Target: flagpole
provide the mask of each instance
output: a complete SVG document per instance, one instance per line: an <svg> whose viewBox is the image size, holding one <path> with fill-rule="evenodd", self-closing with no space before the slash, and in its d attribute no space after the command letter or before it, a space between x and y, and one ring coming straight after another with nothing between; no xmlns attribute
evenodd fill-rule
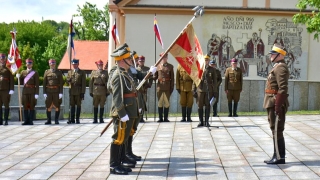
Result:
<svg viewBox="0 0 320 180"><path fill-rule="evenodd" d="M194 20L199 16L202 16L204 12L203 7L197 6L196 7L192 9L195 11L194 15L191 19L182 30L176 38L167 49L163 54L168 54L168 53L176 42L185 31L187 28L192 22ZM136 89L139 90L145 82L149 77L151 74L151 72L148 72L148 73L144 78L139 84ZM161 56L155 64L154 66L158 66L159 64L162 60L164 56Z"/></svg>
<svg viewBox="0 0 320 180"><path fill-rule="evenodd" d="M154 103L155 101L154 106L154 123L156 119L156 91L157 87L156 89L157 83L156 79L155 81L154 79L155 84L154 89L154 95L155 93L154 98ZM154 56L155 56L154 59L154 63L156 63L156 35L155 33L155 38L153 39L155 39L154 43L155 41L155 45L154 48L155 46L155 50L154 53L155 51ZM156 14L155 12L155 16L156 18Z"/></svg>
<svg viewBox="0 0 320 180"><path fill-rule="evenodd" d="M20 82L20 78L21 77L17 78L18 82L18 92L19 106L20 122L22 122L22 110L21 103L22 105L21 101ZM16 44L16 30L14 27L13 33L13 37L15 41ZM14 59L16 62L16 48L14 48Z"/></svg>

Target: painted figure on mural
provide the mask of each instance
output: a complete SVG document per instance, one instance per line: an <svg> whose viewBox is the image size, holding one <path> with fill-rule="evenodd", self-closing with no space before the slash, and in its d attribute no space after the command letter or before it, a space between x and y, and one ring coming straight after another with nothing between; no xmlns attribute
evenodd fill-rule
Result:
<svg viewBox="0 0 320 180"><path fill-rule="evenodd" d="M218 59L219 53L220 42L220 38L215 34L212 34L211 40L210 38L207 45L207 53L212 57L210 58ZM219 64L219 62L216 63ZM218 67L219 69L219 66Z"/></svg>
<svg viewBox="0 0 320 180"><path fill-rule="evenodd" d="M264 55L264 44L261 38L261 36L260 38L256 32L255 31L252 35L252 37L247 43L247 52L248 58L258 58L258 56Z"/></svg>

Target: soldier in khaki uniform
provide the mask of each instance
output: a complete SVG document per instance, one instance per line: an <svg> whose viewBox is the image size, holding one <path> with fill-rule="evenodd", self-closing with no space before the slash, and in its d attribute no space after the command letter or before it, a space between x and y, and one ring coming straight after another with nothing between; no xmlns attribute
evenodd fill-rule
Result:
<svg viewBox="0 0 320 180"><path fill-rule="evenodd" d="M17 78L19 78L20 82L23 86L22 95L22 103L24 110L24 123L21 124L23 125L33 125L33 121L35 113L35 106L36 106L39 93L39 77L38 72L32 69L33 64L33 60L31 59L26 59L26 65L27 69L22 71L21 74L16 74Z"/></svg>
<svg viewBox="0 0 320 180"><path fill-rule="evenodd" d="M64 85L62 72L60 70L56 69L56 62L54 59L50 59L49 62L50 69L46 70L44 74L43 87L43 93L47 110L46 115L47 113L47 122L45 122L46 125L51 124L51 109L55 107L55 124L59 124L59 122L60 106L62 102L63 92L63 83Z"/></svg>
<svg viewBox="0 0 320 180"><path fill-rule="evenodd" d="M156 122L170 122L168 119L168 115L170 104L170 97L173 91L174 87L174 69L173 65L167 62L168 58L168 54L161 53L160 56L163 56L162 62L157 66L157 72L153 75L154 79L158 80L157 85L157 90L158 106L159 120Z"/></svg>
<svg viewBox="0 0 320 180"><path fill-rule="evenodd" d="M114 132L112 136L112 141L110 149L110 173L115 174L127 174L132 171L129 167L135 167L136 161L132 162L126 158L125 153L125 149L127 145L129 137L133 128L134 121L138 120L139 116L139 110L136 87L133 78L127 72L132 64L132 58L130 50L126 43L114 51L111 55L117 62L116 68L112 68L110 72L110 78L107 84L108 89L112 96L112 103L110 111L114 127Z"/></svg>
<svg viewBox="0 0 320 180"><path fill-rule="evenodd" d="M73 123L75 123L75 116L76 118L76 124L80 124L81 103L84 98L84 96L86 88L86 75L84 71L80 69L79 68L79 60L77 59L73 59L72 62L73 69L68 71L67 80L67 82L70 86L69 94L70 102L70 110L71 108L70 117L70 122L68 122L68 124ZM77 106L77 109L74 107ZM76 115L75 112L75 108L76 110Z"/></svg>
<svg viewBox="0 0 320 180"><path fill-rule="evenodd" d="M286 118L285 116L289 105L288 98L288 86L289 72L288 67L284 61L284 57L287 53L285 48L279 44L275 44L270 52L270 58L273 63L275 63L273 67L269 73L266 83L264 102L263 107L267 109L269 125L273 135L274 152L272 158L268 160L263 161L268 164L285 164L285 142L283 134L285 127L285 122ZM281 158L277 160L276 153L275 143L277 143L280 157ZM276 116L279 116L278 126L275 128ZM275 135L275 130L277 130L277 134ZM275 136L277 138L275 141Z"/></svg>
<svg viewBox="0 0 320 180"><path fill-rule="evenodd" d="M203 126L210 127L209 121L210 111L210 102L217 90L217 79L216 70L210 66L209 65L210 56L206 55L204 56L206 65L202 77L201 81L198 87L193 86L194 95L197 99L198 110L199 118L200 123L199 121L198 127ZM205 106L205 123L203 123L203 106Z"/></svg>
<svg viewBox="0 0 320 180"><path fill-rule="evenodd" d="M2 53L0 53L0 125L3 125L3 120L2 115L3 112L2 107L3 105L5 108L4 112L4 116L5 124L4 125L8 125L9 107L10 100L11 96L14 92L14 78L11 72L6 66L6 54Z"/></svg>
<svg viewBox="0 0 320 180"><path fill-rule="evenodd" d="M94 115L94 119L93 123L98 123L97 118L98 112L98 108L100 105L99 119L99 123L104 123L103 117L104 111L104 107L107 97L109 93L107 89L107 83L109 78L108 71L103 69L103 61L100 60L94 63L97 65L98 70L95 70L91 72L89 86L90 96L93 97Z"/></svg>
<svg viewBox="0 0 320 180"><path fill-rule="evenodd" d="M212 67L216 70L217 80L217 90L215 94L214 93L215 99L213 106L213 115L214 117L218 117L217 112L217 107L219 100L219 89L221 88L219 88L222 82L222 78L221 73L219 69L217 69L216 64L216 63L215 59L214 59L210 61L209 64Z"/></svg>
<svg viewBox="0 0 320 180"><path fill-rule="evenodd" d="M182 110L182 118L181 122L192 122L191 117L192 108L193 102L193 90L192 92L193 81L186 71L179 65L178 64L176 75L176 89L180 95L180 103Z"/></svg>
<svg viewBox="0 0 320 180"><path fill-rule="evenodd" d="M232 117L232 101L234 102L233 107L233 117L238 117L237 112L238 103L240 99L240 93L242 92L243 78L242 70L241 69L237 67L237 60L238 59L234 58L232 59L231 60L231 67L229 67L226 69L225 76L225 92L227 96L228 101L229 117Z"/></svg>

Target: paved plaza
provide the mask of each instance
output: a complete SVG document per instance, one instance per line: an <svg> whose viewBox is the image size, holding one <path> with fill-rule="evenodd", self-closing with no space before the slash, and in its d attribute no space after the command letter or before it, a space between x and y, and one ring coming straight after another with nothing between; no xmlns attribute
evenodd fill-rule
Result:
<svg viewBox="0 0 320 180"><path fill-rule="evenodd" d="M170 117L170 123L157 123L151 118L145 123L140 124L138 131L134 138L133 144L134 153L143 157L129 175L109 175L109 151L113 128L111 126L101 138L99 134L106 124L92 124L92 119L82 119L81 124L67 125L66 120L60 121L60 125L43 125L45 120L36 120L34 126L21 126L19 122L9 122L9 126L0 126L0 179L50 179L54 180L75 179L85 179L89 180L104 179L128 180L139 179L143 180L180 179L184 180L239 179L273 179L320 179L320 115L299 115L295 116L288 116L285 129L286 151L286 165L266 165L263 161L271 156L273 151L271 133L265 116L233 117L213 117L210 124L220 128L212 127L210 132L208 128L195 128L199 122L185 123L180 122L180 117ZM198 120L194 116L192 120Z"/></svg>

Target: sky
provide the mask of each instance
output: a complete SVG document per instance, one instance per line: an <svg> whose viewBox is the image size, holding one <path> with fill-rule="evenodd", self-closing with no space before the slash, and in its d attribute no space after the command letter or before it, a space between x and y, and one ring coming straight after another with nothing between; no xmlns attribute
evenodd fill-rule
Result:
<svg viewBox="0 0 320 180"><path fill-rule="evenodd" d="M81 7L87 2L91 3L96 5L98 9L103 10L103 6L110 2L107 0L0 0L1 7L0 16L0 23L4 22L7 23L22 21L23 20L41 22L43 17L43 20L53 20L57 22L63 21L68 22L71 20L73 14L77 14L77 4ZM79 19L74 18L74 21L78 21Z"/></svg>

